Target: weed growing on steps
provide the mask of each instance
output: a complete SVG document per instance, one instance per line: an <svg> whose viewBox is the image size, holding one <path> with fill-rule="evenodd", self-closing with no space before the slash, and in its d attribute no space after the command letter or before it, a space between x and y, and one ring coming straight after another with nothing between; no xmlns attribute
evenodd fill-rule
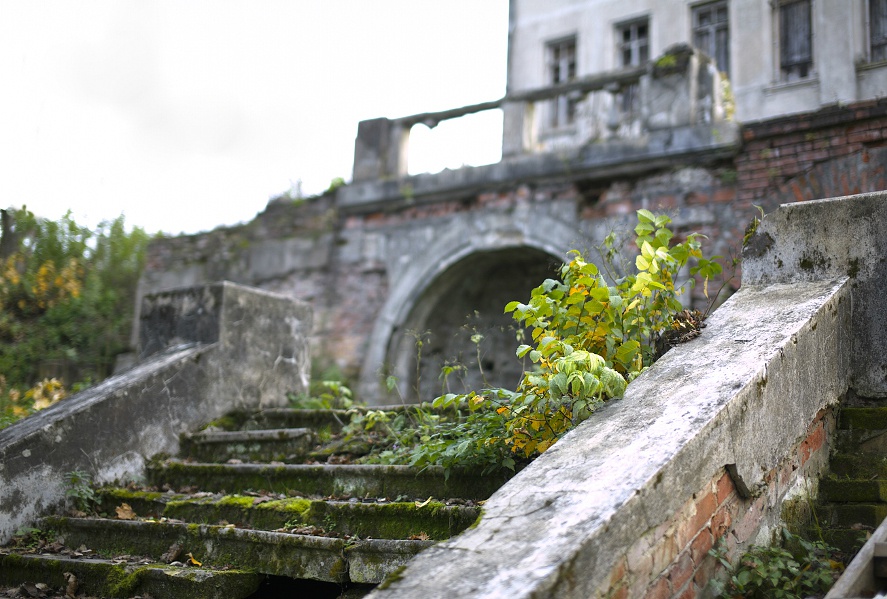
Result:
<svg viewBox="0 0 887 599"><path fill-rule="evenodd" d="M843 564L831 557L839 552L821 541L811 542L791 533L783 527L780 542L769 546L758 546L745 553L735 565L730 562L723 542L708 552L721 563L727 573L727 580L713 580L710 584L715 596L722 597L756 599L794 599L798 597L823 596L831 587L843 569Z"/></svg>
<svg viewBox="0 0 887 599"><path fill-rule="evenodd" d="M92 480L88 473L79 470L75 470L65 474L64 478L67 489L65 494L71 501L75 510L88 513L92 511L96 501L96 496L92 486Z"/></svg>
<svg viewBox="0 0 887 599"><path fill-rule="evenodd" d="M454 468L512 469L549 449L563 435L592 414L603 402L622 396L627 384L652 363L663 350L656 345L663 339L689 339L697 334L703 315L686 311L679 298L700 279L707 298L709 281L723 273L717 257L704 258L701 251L702 235L692 234L680 243L674 243L669 217L639 209L635 243L638 253L630 267L613 264L619 254L613 233L607 237L602 248L605 272L573 250L570 261L561 268L559 279L547 279L533 291L527 303L513 301L504 307L529 334L533 343L518 345L516 355L532 362L532 369L525 371L516 390L485 388L460 394L446 393L431 402L437 413L419 408L396 415L368 412L352 421L350 433L380 431L392 441L388 446L365 459L383 463L406 463L419 467L442 465L448 473ZM389 388L396 388L396 382L389 377ZM678 281L679 273L687 273L685 280Z"/></svg>

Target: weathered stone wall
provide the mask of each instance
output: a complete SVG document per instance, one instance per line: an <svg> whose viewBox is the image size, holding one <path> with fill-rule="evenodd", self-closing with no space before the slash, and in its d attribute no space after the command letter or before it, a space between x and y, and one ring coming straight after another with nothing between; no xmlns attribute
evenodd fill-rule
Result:
<svg viewBox="0 0 887 599"><path fill-rule="evenodd" d="M160 240L152 244L141 292L226 279L263 288L310 302L316 313L312 352L321 365L335 364L358 385L364 398L371 400L380 396L379 374L393 373L401 378L403 394L415 387L415 350L405 329L435 330L439 352L454 350L465 360L472 347L451 314L440 323L434 306L446 302L451 313L473 314L466 288L486 286L486 276L471 267L470 254L496 253L483 263L486 270L523 263L528 277L515 288L484 296L487 304L525 298L504 296L531 287L539 272L552 267L574 247L596 258L596 248L611 230L619 231L630 245L635 209L646 208L672 214L678 236L694 231L707 235L706 251L728 257L738 255L746 227L761 206L768 213L784 202L885 189L887 106L886 100L843 106L743 126L741 147L669 154L666 144L654 160L635 160L631 167L608 166L580 171L573 168L573 157L538 156L538 163L500 164L488 171L468 168L374 184L363 183L299 203L278 198L250 224L193 236ZM490 334L482 348L503 375L490 382L513 385L503 335ZM458 357L441 355L427 364L423 387L435 387L440 359ZM491 330L505 325L490 317L480 329ZM634 156L625 147L612 147L612 156ZM593 149L606 159L607 143ZM702 307L706 301L697 288L695 302ZM525 262L528 253L538 256L534 263Z"/></svg>

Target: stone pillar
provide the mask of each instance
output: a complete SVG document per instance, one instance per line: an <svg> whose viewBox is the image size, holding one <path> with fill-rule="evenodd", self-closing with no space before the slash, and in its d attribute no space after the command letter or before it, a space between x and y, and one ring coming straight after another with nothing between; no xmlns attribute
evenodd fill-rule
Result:
<svg viewBox="0 0 887 599"><path fill-rule="evenodd" d="M403 124L398 121L385 118L378 118L359 122L357 139L356 140L352 181L357 182L400 177L407 174L407 154L409 131Z"/></svg>

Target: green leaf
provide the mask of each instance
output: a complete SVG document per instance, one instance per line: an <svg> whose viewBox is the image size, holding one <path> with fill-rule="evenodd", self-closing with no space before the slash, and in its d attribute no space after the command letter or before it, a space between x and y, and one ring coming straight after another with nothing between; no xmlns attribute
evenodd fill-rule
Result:
<svg viewBox="0 0 887 599"><path fill-rule="evenodd" d="M637 212L638 218L641 223L655 223L656 217L653 213L646 209L640 209L635 212Z"/></svg>

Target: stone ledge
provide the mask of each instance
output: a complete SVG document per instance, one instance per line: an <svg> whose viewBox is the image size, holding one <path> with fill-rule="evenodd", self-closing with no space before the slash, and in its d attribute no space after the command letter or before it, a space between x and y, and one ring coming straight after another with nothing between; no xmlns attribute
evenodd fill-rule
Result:
<svg viewBox="0 0 887 599"><path fill-rule="evenodd" d="M735 155L740 143L738 127L735 123L723 122L711 124L680 127L650 133L636 140L619 140L591 143L566 151L509 158L495 164L451 170L387 180L356 182L338 189L338 206L341 211L351 213L410 204L451 199L454 193L470 193L503 185L514 185L515 181L611 179L615 176L634 176L683 163L709 163Z"/></svg>

